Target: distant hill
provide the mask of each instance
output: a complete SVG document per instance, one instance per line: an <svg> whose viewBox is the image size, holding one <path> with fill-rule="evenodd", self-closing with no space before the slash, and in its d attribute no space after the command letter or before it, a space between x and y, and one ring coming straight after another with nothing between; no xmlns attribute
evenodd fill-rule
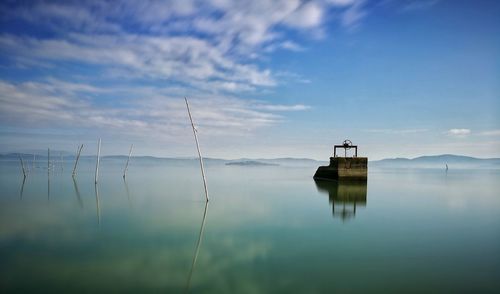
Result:
<svg viewBox="0 0 500 294"><path fill-rule="evenodd" d="M392 158L373 161L369 161L369 167L390 168L445 168L446 163L450 169L457 168L491 168L500 169L500 158L478 158L466 156L447 154L442 155L422 156L410 159L408 158ZM204 162L209 166L214 165L266 166L275 165L291 167L316 167L322 165L328 165L330 162L304 158L288 158L254 159L246 158L230 160L214 158L204 158ZM198 164L198 157L176 157L172 158L164 157L142 156L132 156L132 162L135 164L146 164L163 162L174 165ZM101 156L102 161L122 163L126 161L127 156L121 155ZM8 153L6 154L0 154L0 160L13 161L19 161L19 153ZM51 152L51 160L56 161L60 160L60 151ZM95 161L95 155L85 155L80 158L81 161ZM47 161L47 154L43 153L36 155L36 161ZM26 162L31 162L33 158L33 154L25 153L21 155ZM63 153L65 162L74 160L75 156L67 153Z"/></svg>
<svg viewBox="0 0 500 294"><path fill-rule="evenodd" d="M262 162L253 160L247 160L245 161L233 161L225 163L225 165L246 166L278 166L278 164Z"/></svg>
<svg viewBox="0 0 500 294"><path fill-rule="evenodd" d="M315 166L324 165L328 165L330 161L320 161L312 159L306 158L280 158L268 159L264 159L260 158L262 159L255 159L256 161L274 164L286 166L303 167Z"/></svg>
<svg viewBox="0 0 500 294"><path fill-rule="evenodd" d="M375 167L384 167L407 168L445 168L446 164L450 168L500 168L500 158L487 158L485 159L466 156L447 154L442 155L426 156L417 157L412 159L404 158L398 158L384 159L376 161L370 161L368 165Z"/></svg>

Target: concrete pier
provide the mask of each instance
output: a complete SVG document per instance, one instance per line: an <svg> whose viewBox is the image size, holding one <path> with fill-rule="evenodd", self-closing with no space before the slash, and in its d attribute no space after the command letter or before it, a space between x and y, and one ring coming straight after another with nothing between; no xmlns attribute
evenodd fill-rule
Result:
<svg viewBox="0 0 500 294"><path fill-rule="evenodd" d="M330 166L320 166L317 170L313 178L319 180L353 179L366 180L367 178L368 161L367 157L330 157Z"/></svg>

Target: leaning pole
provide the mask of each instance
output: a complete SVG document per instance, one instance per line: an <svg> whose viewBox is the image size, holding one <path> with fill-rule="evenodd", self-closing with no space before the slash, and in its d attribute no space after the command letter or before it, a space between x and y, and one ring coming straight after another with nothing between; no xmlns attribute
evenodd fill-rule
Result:
<svg viewBox="0 0 500 294"><path fill-rule="evenodd" d="M185 101L189 117L193 131L194 136L199 157L199 159L201 171L204 187L205 194L207 203L209 201L208 192L204 168L202 155L200 149L199 142L197 136L197 131L194 125L187 98L185 96Z"/></svg>

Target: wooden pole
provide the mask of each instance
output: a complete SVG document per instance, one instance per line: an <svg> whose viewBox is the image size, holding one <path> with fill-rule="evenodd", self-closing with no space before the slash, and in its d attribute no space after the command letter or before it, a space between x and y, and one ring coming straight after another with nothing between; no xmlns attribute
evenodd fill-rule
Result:
<svg viewBox="0 0 500 294"><path fill-rule="evenodd" d="M21 164L23 175L25 178L26 176L26 172L22 156L21 155L20 153L19 156L19 157Z"/></svg>
<svg viewBox="0 0 500 294"><path fill-rule="evenodd" d="M50 148L48 148L48 152L47 163L47 168L49 172L50 169Z"/></svg>
<svg viewBox="0 0 500 294"><path fill-rule="evenodd" d="M99 169L100 155L101 141L100 137L98 141L98 147L97 158L96 165L95 178L95 182L97 185L98 177Z"/></svg>
<svg viewBox="0 0 500 294"><path fill-rule="evenodd" d="M79 158L84 145L82 144L78 149L76 158L72 174L72 176L75 176L76 174L76 170Z"/></svg>
<svg viewBox="0 0 500 294"><path fill-rule="evenodd" d="M64 164L62 151L61 150L60 155L61 167L61 171L65 170L64 169Z"/></svg>
<svg viewBox="0 0 500 294"><path fill-rule="evenodd" d="M125 180L127 169L128 171L128 167L132 151L133 147L133 144L131 144L131 145L127 161L124 169L123 177Z"/></svg>
<svg viewBox="0 0 500 294"><path fill-rule="evenodd" d="M209 201L207 184L204 170L203 159L201 153L197 136L197 131L194 125L187 98L185 96L185 101L187 108L188 113L193 131L194 136L196 144L199 157L201 172L203 180L205 193L207 203Z"/></svg>

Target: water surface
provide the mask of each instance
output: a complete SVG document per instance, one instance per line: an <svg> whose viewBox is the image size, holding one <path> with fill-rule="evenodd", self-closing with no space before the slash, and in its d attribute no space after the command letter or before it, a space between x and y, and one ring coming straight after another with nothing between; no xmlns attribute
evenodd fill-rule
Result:
<svg viewBox="0 0 500 294"><path fill-rule="evenodd" d="M71 178L70 163L62 169L56 165L49 174L43 167L33 169L24 182L17 162L0 161L0 291L5 292L143 292L262 293L471 292L492 293L500 291L500 172L496 170L404 170L370 169L367 184L337 184L315 183L312 178L316 167L244 166L207 165L206 169L211 200L205 205L201 177L196 162L171 164L132 161L126 182L121 176L124 163L103 159L98 186L94 185L92 162L82 162L75 180Z"/></svg>

